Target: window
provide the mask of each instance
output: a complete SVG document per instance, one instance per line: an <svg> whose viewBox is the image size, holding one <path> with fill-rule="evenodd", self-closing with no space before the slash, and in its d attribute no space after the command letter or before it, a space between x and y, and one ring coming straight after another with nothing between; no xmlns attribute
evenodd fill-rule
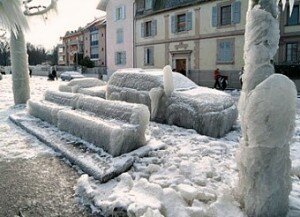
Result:
<svg viewBox="0 0 300 217"><path fill-rule="evenodd" d="M126 63L126 52L116 52L115 55L115 64L118 65L125 65Z"/></svg>
<svg viewBox="0 0 300 217"><path fill-rule="evenodd" d="M291 63L298 62L298 43L287 43L286 46L286 61Z"/></svg>
<svg viewBox="0 0 300 217"><path fill-rule="evenodd" d="M123 34L123 29L118 29L117 32L117 42L118 44L123 43L124 39Z"/></svg>
<svg viewBox="0 0 300 217"><path fill-rule="evenodd" d="M171 27L172 33L176 33L181 32L192 30L192 22L193 16L192 12L188 12L186 13L172 16L171 19Z"/></svg>
<svg viewBox="0 0 300 217"><path fill-rule="evenodd" d="M145 66L150 65L154 65L154 48L152 47L147 47L149 48L145 48L144 53L144 64Z"/></svg>
<svg viewBox="0 0 300 217"><path fill-rule="evenodd" d="M291 17L290 14L290 7L288 11L287 9L287 25L289 26L294 25L298 25L300 23L299 20L299 5L295 5L292 12Z"/></svg>
<svg viewBox="0 0 300 217"><path fill-rule="evenodd" d="M231 23L231 5L227 6L225 6L221 7L221 13L220 11L221 18L220 22L221 26L228 25L232 24Z"/></svg>
<svg viewBox="0 0 300 217"><path fill-rule="evenodd" d="M234 42L231 38L231 40L219 40L217 43L217 63L233 63L234 53Z"/></svg>
<svg viewBox="0 0 300 217"><path fill-rule="evenodd" d="M99 43L99 36L98 31L94 31L90 33L90 45L92 46L100 44Z"/></svg>
<svg viewBox="0 0 300 217"><path fill-rule="evenodd" d="M239 1L233 1L235 2L221 3L220 3L216 6L212 7L212 18L211 16L212 26L214 27L227 26L231 26L231 25L240 23L241 19L241 2Z"/></svg>
<svg viewBox="0 0 300 217"><path fill-rule="evenodd" d="M151 20L153 21L148 21L141 24L141 37L146 37L155 36L157 33L157 21L155 20Z"/></svg>
<svg viewBox="0 0 300 217"><path fill-rule="evenodd" d="M153 22L149 21L145 23L145 37L147 37L151 36L152 30L151 32L152 23Z"/></svg>
<svg viewBox="0 0 300 217"><path fill-rule="evenodd" d="M91 47L91 59L98 59L99 57L99 50L98 46L94 46L96 47Z"/></svg>
<svg viewBox="0 0 300 217"><path fill-rule="evenodd" d="M63 53L64 52L64 48L63 47L59 47L59 53Z"/></svg>
<svg viewBox="0 0 300 217"><path fill-rule="evenodd" d="M152 8L152 4L153 0L145 0L145 10L153 9Z"/></svg>
<svg viewBox="0 0 300 217"><path fill-rule="evenodd" d="M187 31L186 30L186 14L180 14L182 15L178 15L177 18L177 32Z"/></svg>
<svg viewBox="0 0 300 217"><path fill-rule="evenodd" d="M125 6L121 6L121 7L116 8L115 13L115 21L122 20L120 19L125 19Z"/></svg>

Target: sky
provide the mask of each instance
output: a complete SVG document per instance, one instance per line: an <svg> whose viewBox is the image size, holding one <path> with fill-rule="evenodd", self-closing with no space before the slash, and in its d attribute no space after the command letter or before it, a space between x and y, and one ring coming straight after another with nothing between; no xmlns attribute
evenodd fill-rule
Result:
<svg viewBox="0 0 300 217"><path fill-rule="evenodd" d="M58 8L57 13L50 13L45 21L42 17L34 17L29 19L30 30L26 33L26 37L27 41L35 45L40 45L44 47L49 50L53 48L57 44L60 42L59 40L61 36L64 36L65 32L69 30L77 30L80 26L82 27L96 18L103 16L104 12L99 11L96 8L100 0L58 0Z"/></svg>

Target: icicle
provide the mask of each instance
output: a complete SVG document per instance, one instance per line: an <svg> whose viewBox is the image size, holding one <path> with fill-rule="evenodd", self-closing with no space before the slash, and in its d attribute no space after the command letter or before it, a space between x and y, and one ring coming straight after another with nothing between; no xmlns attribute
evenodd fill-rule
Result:
<svg viewBox="0 0 300 217"><path fill-rule="evenodd" d="M172 93L174 90L174 86L173 79L172 70L171 66L167 65L169 66L165 66L163 70L164 89L165 91L166 96L170 97Z"/></svg>
<svg viewBox="0 0 300 217"><path fill-rule="evenodd" d="M292 13L294 5L294 0L289 0L290 11L290 15L291 17Z"/></svg>

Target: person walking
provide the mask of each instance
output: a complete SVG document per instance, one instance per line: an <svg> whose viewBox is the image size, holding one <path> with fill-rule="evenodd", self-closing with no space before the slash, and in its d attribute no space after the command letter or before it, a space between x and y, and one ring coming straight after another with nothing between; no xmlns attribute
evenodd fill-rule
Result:
<svg viewBox="0 0 300 217"><path fill-rule="evenodd" d="M219 82L219 79L221 75L220 72L219 68L217 68L214 72L214 77L215 81L214 88L216 89L218 85L219 90L221 87L221 86Z"/></svg>
<svg viewBox="0 0 300 217"><path fill-rule="evenodd" d="M33 69L29 68L29 73L31 79L32 76L32 70Z"/></svg>
<svg viewBox="0 0 300 217"><path fill-rule="evenodd" d="M239 73L239 80L242 88L243 84L243 77L242 79L244 72L244 67L242 67L240 72Z"/></svg>
<svg viewBox="0 0 300 217"><path fill-rule="evenodd" d="M56 69L56 67L53 67L52 74L54 81L55 79L58 80Z"/></svg>

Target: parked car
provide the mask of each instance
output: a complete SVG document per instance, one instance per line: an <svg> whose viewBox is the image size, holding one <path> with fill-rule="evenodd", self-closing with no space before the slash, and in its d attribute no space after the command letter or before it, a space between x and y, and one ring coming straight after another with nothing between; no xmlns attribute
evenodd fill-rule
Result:
<svg viewBox="0 0 300 217"><path fill-rule="evenodd" d="M63 81L67 80L68 81L72 80L73 79L85 78L84 77L84 76L78 72L74 71L65 71L67 72L63 72L60 76Z"/></svg>
<svg viewBox="0 0 300 217"><path fill-rule="evenodd" d="M220 137L230 131L236 120L237 116L237 109L234 100L229 94L213 89L199 86L182 74L175 72L173 74L174 91L168 98L164 92L163 70L143 70L139 69L135 70L131 69L127 71L123 69L114 73L110 79L107 86L107 99L112 100L120 100L135 103L146 104L151 112L151 119L156 122L169 124L191 129L195 129L198 133L214 137Z"/></svg>

